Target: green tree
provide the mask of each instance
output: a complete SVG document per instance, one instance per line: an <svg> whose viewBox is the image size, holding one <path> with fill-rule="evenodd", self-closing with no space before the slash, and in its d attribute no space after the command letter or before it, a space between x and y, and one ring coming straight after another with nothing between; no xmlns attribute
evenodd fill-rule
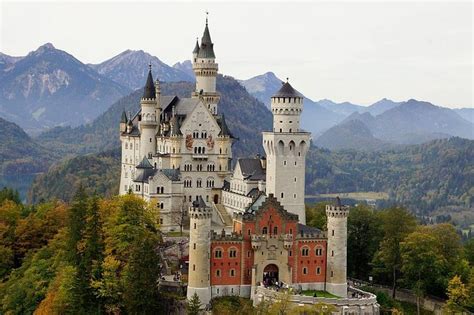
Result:
<svg viewBox="0 0 474 315"><path fill-rule="evenodd" d="M464 248L466 258L469 262L471 266L474 266L474 238L471 238L465 243Z"/></svg>
<svg viewBox="0 0 474 315"><path fill-rule="evenodd" d="M417 297L417 311L420 315L420 299L424 296L429 285L438 281L443 274L446 262L437 245L437 239L426 229L420 228L408 235L400 245L400 254L401 254L403 278L404 282L413 289Z"/></svg>
<svg viewBox="0 0 474 315"><path fill-rule="evenodd" d="M306 206L306 220L309 226L315 227L320 229L323 230L327 230L327 226L326 207L327 202L319 202L315 204L310 206Z"/></svg>
<svg viewBox="0 0 474 315"><path fill-rule="evenodd" d="M21 204L21 200L18 191L15 190L7 187L5 187L1 190L0 191L0 204L2 204L5 200L9 200L12 201L17 204Z"/></svg>
<svg viewBox="0 0 474 315"><path fill-rule="evenodd" d="M406 209L398 207L392 207L380 213L381 226L383 237L378 250L374 258L374 264L379 267L380 272L380 265L382 265L382 270L385 270L389 272L392 282L392 297L395 298L398 277L401 266L401 261L400 244L408 234L414 230L417 224L415 218Z"/></svg>
<svg viewBox="0 0 474 315"><path fill-rule="evenodd" d="M198 295L196 294L198 293L194 293L189 301L188 300L187 309L188 315L198 315L201 309L202 304Z"/></svg>
<svg viewBox="0 0 474 315"><path fill-rule="evenodd" d="M366 206L363 205L352 208L349 213L348 220L348 236L347 245L348 274L353 277L366 280L371 271L371 263L377 249L378 249L381 237L380 224L378 219L373 210Z"/></svg>
<svg viewBox="0 0 474 315"><path fill-rule="evenodd" d="M447 293L448 299L446 303L446 311L453 314L460 313L464 312L464 306L467 304L469 296L469 291L465 284L462 282L461 277L455 275L450 281L447 289Z"/></svg>

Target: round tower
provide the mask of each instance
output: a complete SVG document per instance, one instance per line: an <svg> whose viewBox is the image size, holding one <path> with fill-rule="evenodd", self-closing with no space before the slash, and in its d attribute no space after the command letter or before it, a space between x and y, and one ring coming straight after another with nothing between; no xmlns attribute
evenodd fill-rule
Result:
<svg viewBox="0 0 474 315"><path fill-rule="evenodd" d="M140 137L140 158L145 157L151 159L153 154L156 152L156 136L158 124L157 117L157 101L155 88L151 71L151 64L150 66L143 96L140 101L141 109L141 119L139 123Z"/></svg>
<svg viewBox="0 0 474 315"><path fill-rule="evenodd" d="M207 207L203 199L200 197L195 201L193 202L189 209L190 225L189 252L189 266L188 279L187 298L191 299L195 292L198 295L201 302L204 305L208 304L211 299L210 274L210 235L212 212L211 208Z"/></svg>
<svg viewBox="0 0 474 315"><path fill-rule="evenodd" d="M196 79L196 85L195 90L192 95L194 97L200 97L213 115L217 115L217 105L220 99L220 95L216 90L216 81L218 70L218 65L215 61L215 56L209 30L208 25L208 20L206 17L206 23L204 32L201 40L201 44L200 46L197 40L193 53L193 69Z"/></svg>
<svg viewBox="0 0 474 315"><path fill-rule="evenodd" d="M310 133L300 130L300 118L303 107L303 96L298 92L286 81L277 93L272 96L271 101L271 108L273 116L273 130L270 132L263 132L263 145L266 155L267 160L266 183L266 190L267 194L274 194L285 210L299 215L299 222L305 225L305 204L304 200L305 186L305 157L310 144Z"/></svg>
<svg viewBox="0 0 474 315"><path fill-rule="evenodd" d="M327 249L326 290L335 295L341 297L347 297L347 219L349 212L349 207L342 205L338 196L334 205L326 205L327 225Z"/></svg>

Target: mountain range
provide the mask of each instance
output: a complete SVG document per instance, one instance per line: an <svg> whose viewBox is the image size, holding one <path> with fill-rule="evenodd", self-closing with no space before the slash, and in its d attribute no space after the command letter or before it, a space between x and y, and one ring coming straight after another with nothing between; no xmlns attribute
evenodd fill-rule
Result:
<svg viewBox="0 0 474 315"><path fill-rule="evenodd" d="M158 58L147 53L142 50L135 51L133 50L127 50L99 64L89 64L89 66L96 70L100 74L115 82L127 87L132 90L135 90L142 87L146 79L148 69L150 64L155 77L162 81L168 82L187 81L191 82L194 81L194 74L191 75L186 72L179 69L179 67L170 67Z"/></svg>
<svg viewBox="0 0 474 315"><path fill-rule="evenodd" d="M29 133L36 133L42 130L59 125L69 125L76 126L91 121L101 113L107 109L109 105L122 96L129 94L131 90L101 75L66 52L57 49L49 42L22 58L18 58L2 55L3 64L0 79L0 116L16 123Z"/></svg>
<svg viewBox="0 0 474 315"><path fill-rule="evenodd" d="M367 107L348 102L336 103L327 99L315 101L305 97L304 109L301 120L303 129L312 132L314 143L319 146L331 149L364 149L371 150L382 149L398 145L417 144L426 142L431 140L457 136L470 139L474 138L473 109L467 108L454 110L434 105L430 103L411 99L405 102L396 102L385 98ZM240 82L250 93L269 107L270 103L270 98L279 88L282 82L273 72L266 73Z"/></svg>

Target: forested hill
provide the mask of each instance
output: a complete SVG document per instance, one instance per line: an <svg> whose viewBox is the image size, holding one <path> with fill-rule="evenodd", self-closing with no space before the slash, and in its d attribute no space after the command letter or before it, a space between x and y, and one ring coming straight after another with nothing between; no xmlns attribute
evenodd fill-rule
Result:
<svg viewBox="0 0 474 315"><path fill-rule="evenodd" d="M332 152L328 150L313 147L308 154L306 173L306 194L372 191L387 192L390 197L389 201L405 205L414 211L430 212L439 207L462 209L473 208L474 187L472 187L472 174L474 174L474 141L457 138L436 140L426 144L409 146L401 149L375 152L345 151ZM73 189L81 184L89 188L92 184L96 193L108 195L116 193L118 189L120 155L115 152L97 155L80 157L64 162L47 173L37 178L29 194L31 200L58 198L69 200L74 193ZM69 187L70 192L64 192L63 187ZM87 167L93 163L95 167Z"/></svg>
<svg viewBox="0 0 474 315"><path fill-rule="evenodd" d="M453 207L465 209L472 208L474 201L474 187L472 186L474 170L474 141L460 138L454 137L449 139L435 140L425 144L409 146L403 148L384 151L367 152L351 150L331 152L325 149L312 149L309 153L307 159L306 179L307 183L306 194L344 192L367 191L387 192L392 202L404 205L419 213L428 213L440 207Z"/></svg>
<svg viewBox="0 0 474 315"><path fill-rule="evenodd" d="M95 153L105 150L113 149L119 147L119 126L120 116L123 110L135 113L139 108L139 101L142 94L142 89L140 89L114 103L110 108L90 124L76 128L66 127L56 127L40 135L37 140L52 150L58 150L64 154L70 153L75 154ZM218 110L226 116L226 121L233 134L240 139L233 147L234 156L244 156L262 153L261 142L261 131L271 129L272 119L271 113L265 106L253 97L232 77L219 75L217 79L217 89L221 94L221 99ZM195 85L189 82L166 82L161 85L163 95L177 95L181 97L189 97Z"/></svg>
<svg viewBox="0 0 474 315"><path fill-rule="evenodd" d="M12 175L29 174L46 170L55 156L39 145L33 140L16 124L0 118L0 179L2 175Z"/></svg>

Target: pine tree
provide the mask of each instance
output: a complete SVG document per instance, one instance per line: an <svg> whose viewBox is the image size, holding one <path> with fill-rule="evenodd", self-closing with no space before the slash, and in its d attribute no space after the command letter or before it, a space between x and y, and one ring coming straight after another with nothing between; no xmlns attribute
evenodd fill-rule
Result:
<svg viewBox="0 0 474 315"><path fill-rule="evenodd" d="M189 301L187 307L188 315L198 315L201 309L201 305L202 305L198 295L195 292Z"/></svg>

